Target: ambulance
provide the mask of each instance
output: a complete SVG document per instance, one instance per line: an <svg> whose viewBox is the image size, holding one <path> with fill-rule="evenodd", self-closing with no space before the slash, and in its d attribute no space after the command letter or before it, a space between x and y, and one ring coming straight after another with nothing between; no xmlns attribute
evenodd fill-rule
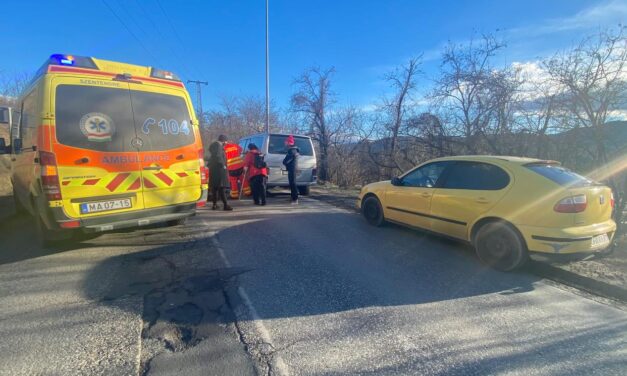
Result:
<svg viewBox="0 0 627 376"><path fill-rule="evenodd" d="M198 124L189 94L180 79L173 73L159 69L79 56L54 54L45 62L18 100L18 107L11 110L14 120L10 130L10 140L0 140L0 153L10 154L12 182L16 207L33 215L36 221L36 228L45 244L71 237L73 231L98 232L165 222L172 225L182 223L206 203L208 172L204 164L203 149Z"/></svg>

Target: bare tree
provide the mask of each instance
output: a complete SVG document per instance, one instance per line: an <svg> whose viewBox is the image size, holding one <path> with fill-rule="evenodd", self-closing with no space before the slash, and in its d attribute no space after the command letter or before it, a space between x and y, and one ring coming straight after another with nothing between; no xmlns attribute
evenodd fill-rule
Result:
<svg viewBox="0 0 627 376"><path fill-rule="evenodd" d="M318 176L321 181L326 181L329 177L329 150L332 143L332 138L334 132L328 120L330 109L334 102L334 94L331 90L331 79L335 71L333 67L324 69L317 67L313 67L304 71L293 83L296 87L296 92L292 95L291 100L292 110L302 115L309 128L309 133L316 142L319 148L318 172Z"/></svg>
<svg viewBox="0 0 627 376"><path fill-rule="evenodd" d="M585 39L574 48L557 54L545 61L544 67L548 72L554 84L563 88L565 99L564 103L573 118L573 128L586 128L591 132L577 132L581 135L587 134L593 137L593 155L586 159L592 162L586 167L590 170L594 169L597 177L605 179L615 192L619 205L615 211L619 225L627 202L625 190L620 188L620 179L627 179L625 170L616 170L611 160L614 153L617 158L623 158L622 163L624 167L624 145L613 151L608 150L607 122L613 111L624 110L627 103L627 40L624 26L620 26L615 32L601 32L597 35ZM580 155L583 150L577 150L573 152Z"/></svg>

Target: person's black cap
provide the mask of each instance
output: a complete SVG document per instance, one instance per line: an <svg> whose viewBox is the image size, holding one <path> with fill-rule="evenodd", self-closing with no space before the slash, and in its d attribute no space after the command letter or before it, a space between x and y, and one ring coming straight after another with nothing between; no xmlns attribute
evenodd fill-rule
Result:
<svg viewBox="0 0 627 376"><path fill-rule="evenodd" d="M251 143L249 144L248 144L247 148L250 150L258 150L258 147L255 145L257 144Z"/></svg>
<svg viewBox="0 0 627 376"><path fill-rule="evenodd" d="M223 142L227 141L227 139L228 141L227 136L223 135L219 135L218 140L218 141Z"/></svg>

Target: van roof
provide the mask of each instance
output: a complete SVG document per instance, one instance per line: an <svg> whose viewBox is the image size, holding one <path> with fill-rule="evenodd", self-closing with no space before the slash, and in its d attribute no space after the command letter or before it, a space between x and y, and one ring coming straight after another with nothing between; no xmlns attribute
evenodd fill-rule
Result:
<svg viewBox="0 0 627 376"><path fill-rule="evenodd" d="M272 132L270 133L264 132L253 134L242 137L240 138L243 139L262 135L279 136L288 136L292 135L294 137L304 138L311 139L311 136L293 134L287 133L276 133Z"/></svg>
<svg viewBox="0 0 627 376"><path fill-rule="evenodd" d="M38 71L33 79L33 82L45 74L60 74L69 73L89 76L114 78L122 80L127 80L148 81L152 83L184 87L179 77L174 73L148 66L143 66L89 57L66 54L52 54Z"/></svg>

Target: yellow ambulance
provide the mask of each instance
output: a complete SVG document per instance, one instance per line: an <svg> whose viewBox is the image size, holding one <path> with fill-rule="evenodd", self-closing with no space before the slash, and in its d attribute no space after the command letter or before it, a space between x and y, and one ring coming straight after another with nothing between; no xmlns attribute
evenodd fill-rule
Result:
<svg viewBox="0 0 627 376"><path fill-rule="evenodd" d="M0 141L6 145L0 152L10 154L14 197L18 208L31 213L36 218L37 228L45 242L68 238L74 230L80 229L86 232L106 231L161 222L182 223L206 202L208 173L204 165L203 150L198 124L189 95L180 79L173 73L155 68L108 61L89 57L55 54L46 61L19 99L17 108L10 109L14 119L9 140Z"/></svg>

